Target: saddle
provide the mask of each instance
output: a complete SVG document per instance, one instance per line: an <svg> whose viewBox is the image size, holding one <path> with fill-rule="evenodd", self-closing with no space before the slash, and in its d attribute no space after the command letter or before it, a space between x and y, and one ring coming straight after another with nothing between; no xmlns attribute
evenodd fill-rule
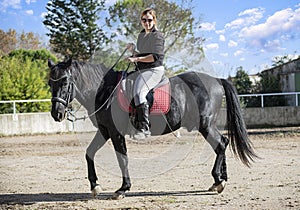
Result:
<svg viewBox="0 0 300 210"><path fill-rule="evenodd" d="M155 115L160 115L165 114L169 111L170 107L171 96L169 79L165 76L164 76L157 86L150 90L146 98L150 107L150 114ZM117 98L121 109L126 112L131 113L135 110L135 107L133 99L133 89L134 81L137 75L136 74L132 76L130 75L133 73L121 72L119 77L119 81L122 80L120 85L118 86L117 93Z"/></svg>

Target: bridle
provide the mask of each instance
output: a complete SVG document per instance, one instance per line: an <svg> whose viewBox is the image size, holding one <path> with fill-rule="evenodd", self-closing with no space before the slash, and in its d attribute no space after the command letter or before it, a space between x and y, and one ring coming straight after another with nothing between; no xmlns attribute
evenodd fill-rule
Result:
<svg viewBox="0 0 300 210"><path fill-rule="evenodd" d="M68 84L67 96L66 99L64 99L58 96L54 97L51 98L51 102L57 102L62 104L67 108L69 104L71 99L71 95L74 87L75 85L75 83L72 76L70 72L68 70L67 74L66 74L61 77L57 79L54 79L50 77L49 80L54 81L52 82L57 82L65 78L67 78L69 86Z"/></svg>

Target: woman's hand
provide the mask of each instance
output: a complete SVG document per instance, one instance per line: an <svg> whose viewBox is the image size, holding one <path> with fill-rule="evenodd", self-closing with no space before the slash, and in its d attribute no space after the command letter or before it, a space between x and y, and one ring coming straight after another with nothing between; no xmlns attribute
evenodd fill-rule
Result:
<svg viewBox="0 0 300 210"><path fill-rule="evenodd" d="M135 50L135 44L133 43L128 43L126 47L129 51L133 54Z"/></svg>
<svg viewBox="0 0 300 210"><path fill-rule="evenodd" d="M132 62L130 63L135 63L139 61L139 57L127 57L127 61Z"/></svg>

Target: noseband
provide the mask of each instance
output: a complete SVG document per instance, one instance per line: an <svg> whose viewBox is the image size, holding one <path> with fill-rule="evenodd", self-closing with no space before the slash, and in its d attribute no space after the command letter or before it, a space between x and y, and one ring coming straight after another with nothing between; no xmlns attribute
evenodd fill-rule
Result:
<svg viewBox="0 0 300 210"><path fill-rule="evenodd" d="M69 81L69 84L68 88L67 95L66 99L64 99L58 96L56 97L52 97L51 102L57 102L63 104L66 108L70 102L71 98L71 93L73 89L74 84L74 80L73 82L72 76L70 72L67 72L69 73L57 79L54 79L50 77L49 81L50 80L54 82L57 82L65 78Z"/></svg>

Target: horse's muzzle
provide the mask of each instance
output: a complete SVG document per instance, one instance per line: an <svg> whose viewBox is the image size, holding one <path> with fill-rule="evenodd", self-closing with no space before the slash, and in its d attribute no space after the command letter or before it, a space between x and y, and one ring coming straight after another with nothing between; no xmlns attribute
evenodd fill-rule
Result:
<svg viewBox="0 0 300 210"><path fill-rule="evenodd" d="M52 103L52 107L51 114L52 117L55 121L60 122L64 120L66 115L66 110L64 106L60 103L56 102L57 103Z"/></svg>

